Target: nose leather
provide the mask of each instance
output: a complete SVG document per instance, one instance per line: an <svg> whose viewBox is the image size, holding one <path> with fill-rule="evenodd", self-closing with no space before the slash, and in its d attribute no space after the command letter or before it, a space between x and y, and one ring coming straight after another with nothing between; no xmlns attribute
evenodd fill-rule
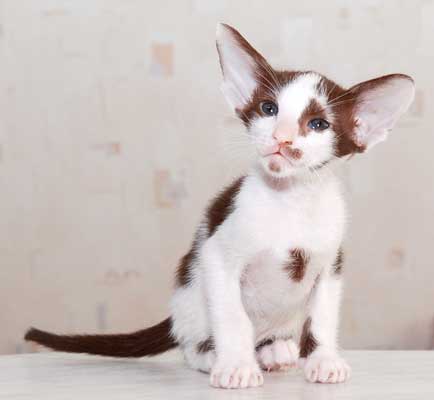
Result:
<svg viewBox="0 0 434 400"><path fill-rule="evenodd" d="M292 145L296 130L296 128L287 123L283 124L281 122L276 128L273 134L274 139L280 144Z"/></svg>

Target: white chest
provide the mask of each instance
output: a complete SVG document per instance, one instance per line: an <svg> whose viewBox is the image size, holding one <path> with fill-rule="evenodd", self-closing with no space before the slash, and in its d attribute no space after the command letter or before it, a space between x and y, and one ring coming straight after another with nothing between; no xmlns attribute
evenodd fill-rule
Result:
<svg viewBox="0 0 434 400"><path fill-rule="evenodd" d="M248 181L237 199L235 211L228 222L232 247L247 263L242 279L243 300L247 311L259 332L269 326L271 318L278 326L282 315L297 314L300 306L309 294L318 275L322 269L331 266L342 240L345 223L345 208L338 184L334 179L318 185L310 184L296 186L285 192L273 192L268 188L257 184L254 180ZM303 278L300 282L293 281L284 266L289 262L292 249L301 249L309 253L309 261L303 274ZM266 321L260 316L267 316Z"/></svg>
<svg viewBox="0 0 434 400"><path fill-rule="evenodd" d="M339 185L335 178L330 177L327 181L315 182L298 183L284 191L275 191L253 178L247 181L237 200L236 207L230 222L233 230L233 239L253 256L259 252L271 250L278 257L286 255L289 248L300 248L315 253L321 253L334 252L341 242L345 226L345 208Z"/></svg>

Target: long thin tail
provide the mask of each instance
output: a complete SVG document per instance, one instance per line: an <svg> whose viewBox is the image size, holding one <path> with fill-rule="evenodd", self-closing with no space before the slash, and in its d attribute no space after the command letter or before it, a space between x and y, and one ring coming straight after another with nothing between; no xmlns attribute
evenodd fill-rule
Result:
<svg viewBox="0 0 434 400"><path fill-rule="evenodd" d="M171 329L172 323L170 318L168 318L158 324L149 328L126 334L81 335L59 335L42 331L34 328L30 328L25 335L24 339L28 341L33 341L51 349L58 351L78 353L84 353L115 357L133 357L152 356L170 350L178 345L176 341L171 335Z"/></svg>

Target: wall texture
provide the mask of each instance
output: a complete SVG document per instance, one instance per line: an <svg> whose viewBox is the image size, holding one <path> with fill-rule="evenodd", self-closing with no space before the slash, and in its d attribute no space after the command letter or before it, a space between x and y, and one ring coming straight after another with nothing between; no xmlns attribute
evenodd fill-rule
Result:
<svg viewBox="0 0 434 400"><path fill-rule="evenodd" d="M38 0L1 0L0 13L0 354L36 350L20 339L28 325L64 332L92 332L127 331L151 324L166 316L174 269L180 256L186 251L202 210L213 193L244 169L250 156L244 151L242 129L229 112L219 92L220 75L214 43L216 21L225 21L239 28L275 65L317 70L346 85L391 72L405 72L415 77L418 88L415 104L388 141L364 157L356 157L342 168L352 217L347 243L346 288L342 321L342 346L350 348L432 348L434 344L434 269L431 244L434 236L433 133L434 1L421 0L391 1L251 1Z"/></svg>

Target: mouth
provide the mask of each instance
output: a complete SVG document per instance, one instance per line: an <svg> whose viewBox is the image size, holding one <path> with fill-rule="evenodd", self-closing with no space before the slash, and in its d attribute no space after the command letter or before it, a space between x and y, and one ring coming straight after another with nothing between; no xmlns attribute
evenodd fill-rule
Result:
<svg viewBox="0 0 434 400"><path fill-rule="evenodd" d="M269 159L270 159L270 161L280 162L284 161L290 165L293 166L293 162L287 157L279 150L264 156Z"/></svg>
<svg viewBox="0 0 434 400"><path fill-rule="evenodd" d="M266 170L274 175L278 175L280 176L284 175L291 174L298 168L299 161L302 155L302 151L300 149L296 148L280 146L276 145L269 148L262 152L262 159Z"/></svg>

